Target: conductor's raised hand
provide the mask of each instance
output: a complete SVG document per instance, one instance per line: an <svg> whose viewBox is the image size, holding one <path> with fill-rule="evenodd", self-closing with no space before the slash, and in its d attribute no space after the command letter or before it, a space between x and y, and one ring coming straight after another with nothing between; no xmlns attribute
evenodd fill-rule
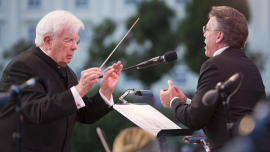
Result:
<svg viewBox="0 0 270 152"><path fill-rule="evenodd" d="M177 93L173 85L171 80L168 80L169 89L164 89L160 90L160 98L161 102L165 108L166 107L171 108L170 105L170 101L175 97L177 97Z"/></svg>
<svg viewBox="0 0 270 152"><path fill-rule="evenodd" d="M101 88L100 90L103 95L109 100L110 100L111 95L118 81L123 68L123 66L119 60L118 62L114 64L106 69L105 69L103 78L101 84Z"/></svg>
<svg viewBox="0 0 270 152"><path fill-rule="evenodd" d="M81 72L81 78L78 85L76 86L75 87L78 92L80 95L82 97L88 93L92 88L94 84L98 82L98 79L101 74L101 72L100 68L96 68L96 67L94 68L90 68Z"/></svg>

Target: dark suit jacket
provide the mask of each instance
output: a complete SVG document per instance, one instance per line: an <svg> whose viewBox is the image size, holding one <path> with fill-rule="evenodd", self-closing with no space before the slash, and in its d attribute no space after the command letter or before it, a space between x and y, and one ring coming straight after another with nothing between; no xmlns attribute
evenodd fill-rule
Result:
<svg viewBox="0 0 270 152"><path fill-rule="evenodd" d="M15 57L8 65L4 71L0 83L0 91L4 92L8 91L11 85L20 85L32 77L41 76L47 79L49 86L48 88L43 80L33 87L26 90L21 96L22 110L24 118L25 140L24 151L29 152L37 151L40 152L55 152L66 151L70 142L75 123L75 121L83 123L94 123L109 112L113 108L109 108L98 93L90 98L84 97L83 99L86 105L85 107L78 110L77 108L72 94L70 88L78 84L76 76L69 66L66 67L67 75L67 79L59 72L57 63L53 61L50 57L45 54L37 47L33 46L28 50ZM15 151L17 148L16 141L11 137L13 133L17 131L17 120L14 101L10 101L6 107L0 111L0 151ZM48 91L52 92L49 96L47 95Z"/></svg>
<svg viewBox="0 0 270 152"><path fill-rule="evenodd" d="M230 101L230 111L231 119L234 123L247 114L252 114L253 108L260 99L264 99L266 98L264 85L259 71L256 65L245 54L241 49L228 48L223 52L221 54L211 58L204 63L201 68L196 92L190 105L185 104L178 99L172 101L172 109L177 120L189 128L196 130L203 129L209 142L211 150L214 150L224 145L229 139L229 135L226 126L227 119L226 118L226 114L222 103L221 96L213 106L207 106L203 105L202 100L203 95L208 91L215 88L216 84L219 82L224 82L233 75L238 72L242 72L245 75L241 86L235 95L233 95ZM230 94L237 88L238 81L227 89L227 93Z"/></svg>

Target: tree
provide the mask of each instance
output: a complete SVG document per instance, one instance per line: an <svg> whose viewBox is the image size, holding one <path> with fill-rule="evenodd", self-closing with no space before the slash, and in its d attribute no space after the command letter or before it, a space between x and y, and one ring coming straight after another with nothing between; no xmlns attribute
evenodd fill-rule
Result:
<svg viewBox="0 0 270 152"><path fill-rule="evenodd" d="M23 39L20 39L19 41L15 43L12 47L3 51L2 54L3 59L9 60L13 58L23 52L29 49L33 44L28 42ZM3 67L3 63L1 64L0 65L0 71L2 71Z"/></svg>
<svg viewBox="0 0 270 152"><path fill-rule="evenodd" d="M3 55L2 53L4 59L10 59L29 49L33 44L26 41L24 39L20 39L19 41L14 44L11 48L3 51Z"/></svg>
<svg viewBox="0 0 270 152"><path fill-rule="evenodd" d="M170 24L175 15L174 11L167 7L164 2L155 0L150 1L144 1L138 4L138 13L132 17L129 18L127 22L127 29L129 29L139 16L140 19L126 39L122 43L112 56L109 61L106 65L109 65L113 62L115 62L120 59L125 67L133 66L139 63L150 59L154 57L162 55L166 52L175 50L179 42L177 33L173 31ZM115 30L116 26L114 22L109 20L105 20L102 24L97 26L93 28L94 34L90 49L89 50L89 56L90 60L87 62L86 67L87 68L95 66L100 66L114 48L118 43L112 42L109 41ZM162 75L168 73L174 66L176 62L171 62L173 63L160 65L151 68L143 69L138 72L137 70L131 70L124 72L128 76L136 79L140 81L149 88L152 84L160 79Z"/></svg>
<svg viewBox="0 0 270 152"><path fill-rule="evenodd" d="M201 65L208 59L205 55L204 45L205 46L203 34L202 27L207 24L208 20L207 16L212 6L229 6L234 8L241 12L245 16L248 22L250 17L248 3L246 0L203 0L205 1L197 0L193 0L186 4L186 12L187 14L185 18L180 22L178 30L179 35L181 39L181 42L185 45L186 49L184 53L184 57L186 65L190 68L191 71L198 74L200 70ZM253 59L253 61L257 62L257 65L263 69L263 65L264 61L259 57L263 56L262 53L254 53L250 52L246 46L245 50L248 56Z"/></svg>

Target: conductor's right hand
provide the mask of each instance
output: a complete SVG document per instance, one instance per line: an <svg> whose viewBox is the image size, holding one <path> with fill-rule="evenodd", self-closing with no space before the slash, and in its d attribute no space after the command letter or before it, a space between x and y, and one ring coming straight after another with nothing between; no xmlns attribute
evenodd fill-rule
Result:
<svg viewBox="0 0 270 152"><path fill-rule="evenodd" d="M78 92L80 95L82 97L88 93L92 88L94 84L98 82L98 79L101 74L101 69L96 67L94 68L90 68L81 72L81 78L78 85L76 86L75 87Z"/></svg>

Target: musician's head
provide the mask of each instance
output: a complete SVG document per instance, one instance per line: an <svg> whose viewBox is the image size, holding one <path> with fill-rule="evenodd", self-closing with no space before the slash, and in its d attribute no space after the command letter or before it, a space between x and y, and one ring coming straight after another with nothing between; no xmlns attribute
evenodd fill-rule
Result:
<svg viewBox="0 0 270 152"><path fill-rule="evenodd" d="M73 56L75 50L77 50L79 39L78 33L80 30L84 30L84 26L81 20L80 20L71 13L67 11L59 10L58 11L54 11L49 13L42 18L37 25L36 30L36 36L35 43L37 47L41 47L59 66L63 67L67 66L65 65L70 62Z"/></svg>
<svg viewBox="0 0 270 152"><path fill-rule="evenodd" d="M113 152L160 152L160 148L159 143L155 137L150 133L144 130L137 127L132 127L134 128L128 128L122 131L121 132L116 138L113 145Z"/></svg>
<svg viewBox="0 0 270 152"><path fill-rule="evenodd" d="M219 6L215 7L214 5L208 15L209 19L209 20L206 26L203 31L204 31L205 43L206 43L205 52L206 56L211 57L212 57L215 51L225 46L228 46L241 49L245 47L246 41L248 37L248 28L246 19L242 13L231 7L225 6Z"/></svg>

